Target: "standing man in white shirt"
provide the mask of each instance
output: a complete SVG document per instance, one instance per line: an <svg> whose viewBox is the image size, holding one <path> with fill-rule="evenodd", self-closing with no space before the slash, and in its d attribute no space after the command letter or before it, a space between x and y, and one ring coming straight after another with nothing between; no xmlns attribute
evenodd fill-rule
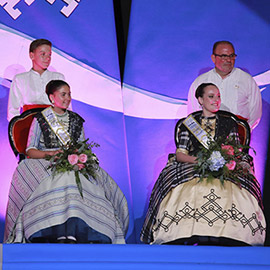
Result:
<svg viewBox="0 0 270 270"><path fill-rule="evenodd" d="M32 68L30 71L18 74L13 78L9 94L8 107L7 118L9 122L14 116L19 115L23 111L30 108L35 107L35 105L39 105L44 104L50 105L51 104L49 100L45 91L45 88L48 82L52 80L64 80L64 75L60 73L56 72L52 72L47 69L50 66L52 50L51 52L52 43L48 40L44 39L38 39L33 41L30 45L29 52L30 59L32 60Z"/></svg>
<svg viewBox="0 0 270 270"><path fill-rule="evenodd" d="M262 115L262 100L260 90L252 76L238 68L234 67L236 56L234 47L232 43L228 41L218 41L213 45L213 49L211 57L212 60L215 65L215 68L197 77L190 87L188 97L188 113L199 110L201 109L195 96L195 91L201 83L214 83L219 88L221 96L221 105L220 109L231 112L247 120L252 131L258 124Z"/></svg>

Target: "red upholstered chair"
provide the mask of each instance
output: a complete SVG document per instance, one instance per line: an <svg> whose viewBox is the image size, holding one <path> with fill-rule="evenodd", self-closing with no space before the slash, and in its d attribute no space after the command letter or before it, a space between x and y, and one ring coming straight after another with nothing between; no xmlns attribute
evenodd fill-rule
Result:
<svg viewBox="0 0 270 270"><path fill-rule="evenodd" d="M26 104L28 105L24 105L23 108L23 112L24 112L31 109L40 108L46 108L50 106L51 105L43 104Z"/></svg>
<svg viewBox="0 0 270 270"><path fill-rule="evenodd" d="M19 155L20 161L25 158L26 154L25 150L26 150L27 141L28 137L29 130L34 116L36 113L41 111L46 107L48 107L48 105L44 105L44 106L37 108L30 109L23 112L21 115L13 117L9 123L8 132L10 145L16 157Z"/></svg>
<svg viewBox="0 0 270 270"><path fill-rule="evenodd" d="M236 122L238 126L238 130L240 142L243 145L249 145L250 143L250 133L251 135L249 124L243 119L241 119L232 113L225 111L219 110L219 112L222 116L231 118ZM176 147L177 147L179 143L178 138L179 140L179 136L178 135L180 131L180 127L185 118L179 119L175 127L175 141ZM194 112L193 114L201 114L201 111L196 111L198 112ZM248 154L248 149L244 149L244 152L245 150Z"/></svg>

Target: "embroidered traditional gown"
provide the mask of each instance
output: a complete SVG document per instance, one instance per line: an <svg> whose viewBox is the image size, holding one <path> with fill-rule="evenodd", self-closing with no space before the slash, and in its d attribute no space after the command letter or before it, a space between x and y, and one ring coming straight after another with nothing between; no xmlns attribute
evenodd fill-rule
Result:
<svg viewBox="0 0 270 270"><path fill-rule="evenodd" d="M262 209L262 202L260 188L259 184L256 179L252 182L242 175L238 175L241 186L232 179L226 179L223 187L219 179L215 179L211 182L204 181L198 182L200 176L194 169L194 164L174 161L168 163L159 176L152 191L149 206L141 233L141 240L146 243L159 244L170 243L191 244L194 239L223 239L227 239L234 243L252 245L263 245L265 239L266 225L264 215ZM225 138L229 136L238 136L236 123L232 119L223 117L218 114L212 119L205 119L200 115L194 118L201 124L202 128L212 135L215 139L220 137ZM200 142L190 132L183 123L180 128L178 151L195 156L200 148Z"/></svg>
<svg viewBox="0 0 270 270"><path fill-rule="evenodd" d="M8 243L39 242L55 242L58 237L73 237L80 243L125 243L125 235L128 228L129 218L127 202L125 197L116 183L101 167L97 166L96 174L97 176L95 180L93 178L87 179L80 174L84 198L82 199L77 187L75 180L74 172L59 174L52 178L51 171L47 169L49 162L44 159L25 159L18 166L13 176L9 194L9 198L6 216L5 233L4 241ZM34 148L40 150L48 150L59 149L60 142L40 112L33 121L29 135L27 149ZM84 120L77 114L68 110L64 115L57 115L58 120L65 128L73 139L81 141L84 140L83 124Z"/></svg>

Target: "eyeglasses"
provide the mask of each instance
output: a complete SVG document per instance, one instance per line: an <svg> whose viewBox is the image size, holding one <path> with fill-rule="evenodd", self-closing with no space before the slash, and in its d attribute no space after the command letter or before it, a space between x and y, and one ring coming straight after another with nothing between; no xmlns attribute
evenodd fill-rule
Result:
<svg viewBox="0 0 270 270"><path fill-rule="evenodd" d="M216 56L220 57L222 61L223 60L230 59L231 60L235 59L237 56L237 55L233 53L229 55L225 54L220 54L222 55L218 54L213 54Z"/></svg>

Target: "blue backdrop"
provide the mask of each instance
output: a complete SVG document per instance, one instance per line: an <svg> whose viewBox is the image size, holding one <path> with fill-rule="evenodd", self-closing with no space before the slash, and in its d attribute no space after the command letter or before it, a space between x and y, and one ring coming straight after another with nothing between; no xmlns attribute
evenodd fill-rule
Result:
<svg viewBox="0 0 270 270"><path fill-rule="evenodd" d="M0 169L2 176L0 196L0 239L2 239L4 219L10 181L17 162L8 144L6 111L10 82L15 74L29 69L31 65L28 55L28 47L31 40L38 38L46 38L51 40L54 45L51 68L63 73L71 85L73 100L73 110L81 114L86 121L85 127L87 136L101 145L96 151L103 168L108 171L119 185L128 199L130 214L130 227L127 237L128 243L140 243L139 235L145 215L151 190L161 170L165 166L168 154L175 151L173 135L177 119L186 115L186 102L189 86L197 76L213 67L210 57L213 43L218 40L230 40L235 46L238 55L236 66L248 71L256 80L262 90L263 102L263 117L259 125L252 134L252 144L258 153L255 159L256 173L262 185L267 152L266 148L269 134L270 43L270 2L266 0L257 1L249 0L208 1L186 0L137 0L132 3L123 88L120 81L113 7L113 0L70 1L70 5L64 1L42 0L38 1L19 1L14 7L11 1L0 1L0 127L0 146L2 151L0 155Z"/></svg>
<svg viewBox="0 0 270 270"><path fill-rule="evenodd" d="M169 0L165 1L147 0L137 0L132 2L125 70L124 77L124 112L126 116L129 156L133 161L130 172L132 186L133 196L135 228L137 241L147 209L150 193L159 173L166 164L168 153L176 151L173 139L176 119L186 115L186 108L185 103L190 85L198 75L213 68L211 57L213 43L219 40L228 40L234 43L237 55L236 66L242 68L254 77L262 91L263 103L263 116L259 125L253 132L251 145L256 149L255 164L255 169L257 177L263 186L265 164L267 155L267 147L269 128L269 119L270 61L270 1L252 1L230 0L225 2L213 0L204 1L190 0ZM131 107L130 99L138 96L135 103ZM143 116L140 111L145 111L146 105L148 109ZM176 105L180 110L173 109ZM137 115L141 117L133 117Z"/></svg>

